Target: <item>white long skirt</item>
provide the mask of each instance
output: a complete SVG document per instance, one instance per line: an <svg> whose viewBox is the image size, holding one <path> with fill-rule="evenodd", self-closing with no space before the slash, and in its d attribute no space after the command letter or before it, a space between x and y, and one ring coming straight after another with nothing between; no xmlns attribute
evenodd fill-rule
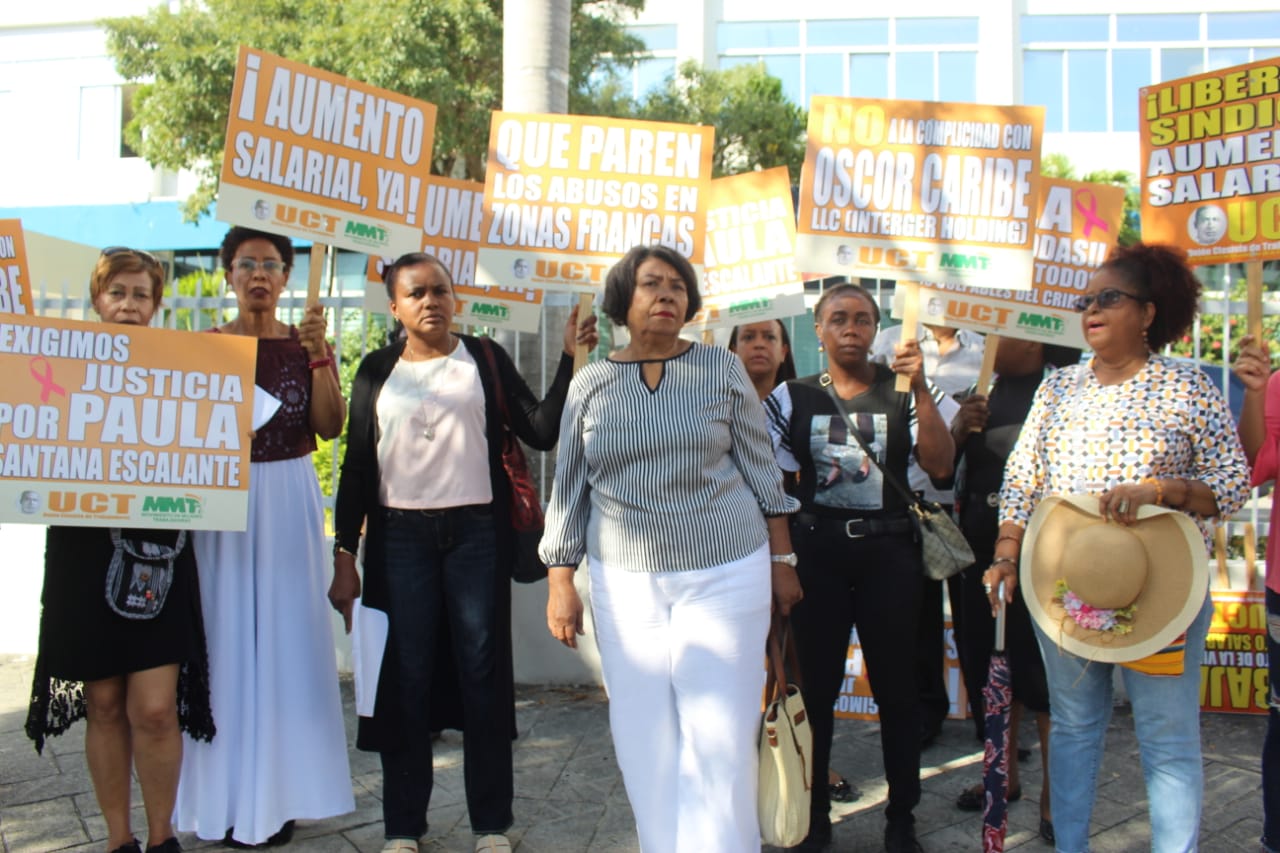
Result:
<svg viewBox="0 0 1280 853"><path fill-rule="evenodd" d="M203 839L221 839L233 826L236 841L262 843L291 819L321 819L355 810L327 594L328 578L321 497L310 457L251 464L248 527L247 532L198 532L194 537L209 652L212 709L217 732L211 744L186 740L175 817L179 830L196 832Z"/></svg>

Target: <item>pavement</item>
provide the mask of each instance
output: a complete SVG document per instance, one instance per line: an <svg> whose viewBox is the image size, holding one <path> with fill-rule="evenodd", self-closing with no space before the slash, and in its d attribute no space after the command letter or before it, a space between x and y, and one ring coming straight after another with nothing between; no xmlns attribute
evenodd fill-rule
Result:
<svg viewBox="0 0 1280 853"><path fill-rule="evenodd" d="M601 688L519 687L515 752L516 822L509 835L517 853L573 853L586 850L631 853L639 849L628 803L611 746L606 699ZM47 743L44 756L38 756L23 732L33 659L30 655L0 655L0 842L4 853L35 851L105 851L105 825L94 797L83 753L83 723ZM1204 715L1202 723L1206 787L1201 851L1258 851L1262 814L1258 759L1265 730L1264 716ZM947 721L941 736L922 756L923 798L916 812L920 840L926 853L980 850L981 815L958 811L953 803L960 790L980 780L982 753L969 721ZM1109 731L1093 820L1092 850L1098 853L1150 850L1144 786L1129 709L1117 705ZM837 725L832 764L863 792L859 801L834 808L834 851L881 851L885 794L877 724L840 720ZM300 822L287 851L326 853L381 850L381 776L376 755L350 750L356 812L328 820ZM462 794L461 735L450 731L438 742L435 757L435 788L422 850L470 853L473 844ZM1007 849L1037 853L1051 849L1037 837L1041 767L1036 749L1022 766L1023 798L1010 806ZM355 716L349 677L343 683L349 743L354 743ZM182 834L184 850L219 849L222 845ZM134 828L145 830L141 798L134 784ZM1035 745L1034 728L1027 722L1021 732L1024 745Z"/></svg>

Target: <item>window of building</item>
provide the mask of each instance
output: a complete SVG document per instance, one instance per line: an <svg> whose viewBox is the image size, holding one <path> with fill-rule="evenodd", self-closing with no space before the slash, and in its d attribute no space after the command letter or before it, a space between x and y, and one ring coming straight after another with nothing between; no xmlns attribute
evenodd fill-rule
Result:
<svg viewBox="0 0 1280 853"><path fill-rule="evenodd" d="M125 124L133 116L132 99L137 87L132 85L81 86L79 109L79 141L77 155L79 160L101 160L136 157L136 153L125 142L123 130Z"/></svg>
<svg viewBox="0 0 1280 853"><path fill-rule="evenodd" d="M889 19L836 20L811 20L806 22L806 44L811 47L844 47L883 46L889 44Z"/></svg>
<svg viewBox="0 0 1280 853"><path fill-rule="evenodd" d="M1019 22L1023 69L1023 103L1044 105L1047 131L1135 131L1138 127L1138 88L1156 83L1280 55L1280 13L1252 13L1072 15L1022 15ZM1221 43L1246 40L1246 44Z"/></svg>
<svg viewBox="0 0 1280 853"><path fill-rule="evenodd" d="M722 22L717 25L717 52L722 53L737 49L755 50L780 47L795 48L800 46L800 26L798 21L786 22Z"/></svg>
<svg viewBox="0 0 1280 853"><path fill-rule="evenodd" d="M889 53L874 54L864 53L854 53L849 56L849 82L848 95L853 97L882 98L889 98Z"/></svg>
<svg viewBox="0 0 1280 853"><path fill-rule="evenodd" d="M896 43L906 45L945 44L969 44L976 43L978 39L978 19L973 17L961 18L896 18Z"/></svg>
<svg viewBox="0 0 1280 853"><path fill-rule="evenodd" d="M1110 25L1108 17L1104 15L1030 15L1021 17L1020 26L1022 44L1038 42L1105 42L1109 39Z"/></svg>

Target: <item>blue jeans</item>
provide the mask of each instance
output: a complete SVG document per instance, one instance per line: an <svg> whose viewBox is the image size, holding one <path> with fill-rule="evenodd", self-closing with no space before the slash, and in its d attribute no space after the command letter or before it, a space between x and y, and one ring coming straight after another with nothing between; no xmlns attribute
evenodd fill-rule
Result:
<svg viewBox="0 0 1280 853"><path fill-rule="evenodd" d="M1153 853L1180 853L1197 850L1203 786L1199 709L1200 664L1213 608L1208 597L1187 631L1184 673L1179 676L1150 676L1121 667L1121 676L1131 704L1148 797ZM1061 853L1081 853L1088 850L1089 824L1095 798L1097 776L1113 702L1113 664L1091 662L1061 650L1037 625L1037 637L1043 654L1050 693L1051 717L1050 752L1051 802L1057 849Z"/></svg>
<svg viewBox="0 0 1280 853"><path fill-rule="evenodd" d="M385 560L389 593L389 633L387 653L396 663L396 690L404 722L403 749L380 753L384 776L383 812L386 838L418 838L427 831L426 815L432 789L432 747L428 721L437 638L447 619L464 713L464 786L472 829L479 834L504 832L512 824L513 772L511 745L512 707L497 698L510 695L509 672L504 668L498 644L503 633L495 623L498 597L494 519L488 505L435 511L382 509L385 519Z"/></svg>
<svg viewBox="0 0 1280 853"><path fill-rule="evenodd" d="M1264 814L1262 844L1271 853L1280 852L1280 595L1268 588L1265 593L1268 632L1267 643L1270 692L1268 725L1262 753L1262 778Z"/></svg>

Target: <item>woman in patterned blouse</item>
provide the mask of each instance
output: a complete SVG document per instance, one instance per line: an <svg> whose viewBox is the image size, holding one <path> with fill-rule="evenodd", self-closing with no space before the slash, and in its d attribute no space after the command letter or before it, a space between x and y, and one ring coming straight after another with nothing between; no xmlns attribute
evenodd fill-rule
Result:
<svg viewBox="0 0 1280 853"><path fill-rule="evenodd" d="M1142 504L1160 504L1188 513L1201 528L1208 549L1211 519L1235 512L1247 497L1248 469L1230 417L1219 392L1197 368L1157 353L1184 332L1194 319L1200 288L1182 253L1169 247L1140 244L1114 250L1077 302L1086 341L1095 353L1088 363L1058 371L1041 385L1005 472L994 561L983 577L989 591L1006 582L1006 600L1012 600L1023 534L1034 507L1047 495L1096 494L1102 518L1132 526ZM1122 665L1122 675L1132 707L1150 806L1153 851L1196 850L1203 788L1199 730L1199 669L1212 607L1206 589L1203 607L1185 634L1185 658L1155 675L1149 658ZM1086 851L1097 774L1112 703L1112 664L1091 662L1060 649L1053 639L1037 629L1050 687L1052 810L1059 852Z"/></svg>

